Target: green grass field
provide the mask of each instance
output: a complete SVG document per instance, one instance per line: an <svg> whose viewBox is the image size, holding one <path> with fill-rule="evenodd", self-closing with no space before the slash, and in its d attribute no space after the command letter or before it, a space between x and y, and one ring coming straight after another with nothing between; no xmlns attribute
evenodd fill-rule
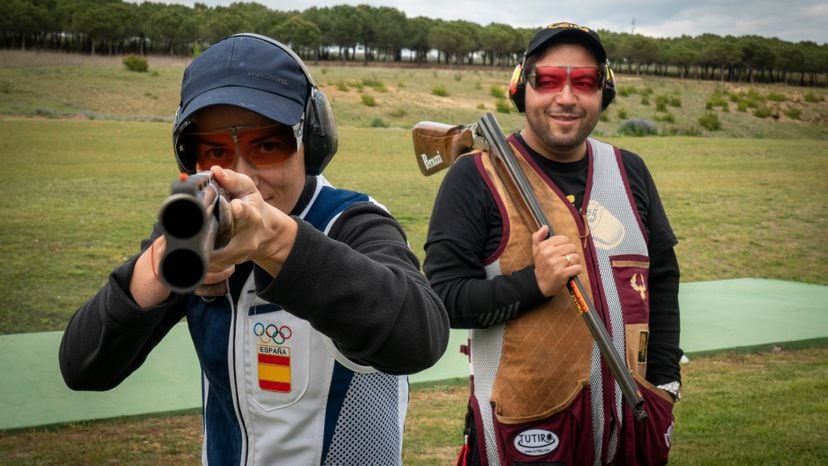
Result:
<svg viewBox="0 0 828 466"><path fill-rule="evenodd" d="M177 170L171 154L170 121L177 105L177 88L186 61L150 57L150 73L129 73L114 59L0 51L0 162L5 172L0 188L0 256L0 334L61 330L72 313L101 286L112 268L137 251L139 240L148 234ZM828 97L828 90L777 86L730 86L730 92L753 88L760 95L780 94L787 100L766 103L801 110L801 118L760 118L737 109L715 110L722 123L721 131L698 130L699 137L665 136L642 138L617 137L620 109L630 118L653 118L666 113L655 110L654 95L680 96L681 107L668 107L676 122L658 122L663 134L682 133L694 127L719 83L619 76L620 83L637 91L617 100L596 132L601 138L641 154L652 171L679 242L678 250L683 282L745 277L764 277L828 285L828 176L828 110L824 102L804 102L805 92ZM409 128L420 119L466 124L497 105L491 88L504 87L511 70L342 67L310 65L332 102L339 122L340 150L325 173L334 184L365 191L387 206L408 232L410 244L420 259L432 203L443 175L424 178L416 167ZM678 425L672 462L678 464L827 464L828 405L823 398L828 378L828 350L804 350L752 355L722 355L695 359L685 370L686 399L677 406ZM199 462L200 421L196 415L82 424L41 431L0 434L0 464L189 464ZM406 464L454 464L467 391L462 385L414 388L406 435ZM506 130L520 126L520 115L496 113ZM652 102L643 105L641 92L649 88ZM432 90L443 85L448 97L434 96ZM373 95L375 106L364 105L362 95Z"/></svg>

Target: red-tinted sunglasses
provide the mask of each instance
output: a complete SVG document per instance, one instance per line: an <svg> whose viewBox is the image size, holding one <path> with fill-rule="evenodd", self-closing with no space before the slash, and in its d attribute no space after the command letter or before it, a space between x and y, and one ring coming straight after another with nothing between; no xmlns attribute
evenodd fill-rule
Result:
<svg viewBox="0 0 828 466"><path fill-rule="evenodd" d="M586 67L564 66L537 66L526 77L528 83L537 91L542 93L551 92L559 92L563 90L564 86L568 83L573 92L583 94L591 94L597 91L601 85L601 74L599 68L594 66Z"/></svg>
<svg viewBox="0 0 828 466"><path fill-rule="evenodd" d="M206 170L215 165L225 168L231 168L240 156L255 168L265 168L275 166L284 162L296 152L301 141L295 128L279 124L264 126L236 126L205 133L187 133L187 146L196 160L197 170Z"/></svg>

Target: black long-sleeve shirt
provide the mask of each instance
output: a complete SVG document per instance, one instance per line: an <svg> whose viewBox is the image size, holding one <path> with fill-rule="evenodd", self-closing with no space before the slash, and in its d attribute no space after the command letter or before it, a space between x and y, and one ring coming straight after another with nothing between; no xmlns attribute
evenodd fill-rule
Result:
<svg viewBox="0 0 828 466"><path fill-rule="evenodd" d="M483 261L492 255L500 244L502 236L502 221L497 205L471 157L461 157L449 170L438 193L430 223L425 250L424 270L432 286L444 301L453 328L480 328L504 322L548 300L539 290L532 266L487 280ZM648 381L657 384L680 381L679 360L681 356L679 345L680 322L678 297L679 269L674 249L676 241L652 177L642 159L634 153L621 150L622 161L636 206L647 236L650 259L650 337L648 351ZM572 163L558 163L545 158L528 147L518 133L517 137L544 172L579 209L586 189L588 158ZM499 315L501 319L492 319L492 315ZM497 312L505 308L512 312Z"/></svg>

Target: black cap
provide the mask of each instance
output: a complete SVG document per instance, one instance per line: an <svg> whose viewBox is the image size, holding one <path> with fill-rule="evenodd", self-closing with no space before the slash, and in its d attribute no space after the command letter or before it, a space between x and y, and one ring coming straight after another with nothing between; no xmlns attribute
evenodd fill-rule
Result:
<svg viewBox="0 0 828 466"><path fill-rule="evenodd" d="M596 32L589 28L566 22L562 22L549 25L537 32L530 41L525 53L523 57L527 57L539 53L554 43L561 41L565 39L570 40L574 39L588 47L595 56L599 64L605 63L607 59L607 55L599 36Z"/></svg>
<svg viewBox="0 0 828 466"><path fill-rule="evenodd" d="M236 35L221 40L212 45L191 62L185 71L182 84L180 108L177 121L184 122L196 111L212 105L222 104L238 106L262 115L279 123L292 126L301 121L311 85L305 72L295 56L264 36L246 35Z"/></svg>

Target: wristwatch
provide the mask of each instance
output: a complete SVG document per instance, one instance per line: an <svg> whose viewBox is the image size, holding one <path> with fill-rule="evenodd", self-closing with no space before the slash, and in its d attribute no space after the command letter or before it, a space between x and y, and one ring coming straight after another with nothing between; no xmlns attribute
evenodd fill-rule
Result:
<svg viewBox="0 0 828 466"><path fill-rule="evenodd" d="M674 381L666 384L662 384L657 386L657 388L667 391L672 397L674 402L678 402L681 398L681 394L680 390L681 386L680 382Z"/></svg>

